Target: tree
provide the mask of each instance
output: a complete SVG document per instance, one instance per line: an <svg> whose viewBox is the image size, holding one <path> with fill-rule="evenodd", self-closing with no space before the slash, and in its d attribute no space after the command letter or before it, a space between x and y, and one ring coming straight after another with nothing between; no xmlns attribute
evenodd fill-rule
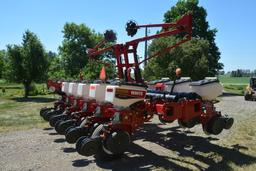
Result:
<svg viewBox="0 0 256 171"><path fill-rule="evenodd" d="M194 39L184 44L161 56L151 60L145 68L144 77L148 80L158 79L162 77L169 77L173 79L175 78L175 69L178 67L182 68L182 76L190 76L194 80L198 80L204 78L209 69L208 66L208 61L206 57L208 53L209 48L209 44L204 40L200 40ZM175 41L175 38L167 37L169 38L164 38L153 42L149 49L150 53L154 53L154 52L159 50L160 47L165 48L171 43Z"/></svg>
<svg viewBox="0 0 256 171"><path fill-rule="evenodd" d="M92 30L90 28L83 24L78 25L74 23L67 23L64 25L64 29L63 31L64 35L64 39L61 46L59 48L61 57L62 57L64 63L64 67L65 73L68 77L74 77L78 75L79 75L80 70L86 66L88 61L87 50L88 47L92 49L101 38L102 40L102 35L98 34L97 34Z"/></svg>
<svg viewBox="0 0 256 171"><path fill-rule="evenodd" d="M206 10L198 5L198 0L179 0L176 5L164 14L164 22L171 22L175 21L185 14L191 12L193 16L193 23L192 41L186 43L173 50L169 53L159 56L159 59L149 61L149 65L145 67L145 78L148 79L163 77L173 76L175 69L174 67L181 67L183 71L183 75L192 77L192 79L201 79L207 76L213 76L218 73L216 72L223 68L223 64L218 62L220 58L220 53L218 48L215 42L215 38L217 30L215 29L210 29L207 21L206 20L207 13ZM173 36L173 38L167 38L157 39L153 41L149 48L149 54L152 54L160 49L171 45L181 38L178 36ZM158 62L162 58L162 62ZM152 76L152 74L156 74L156 76Z"/></svg>
<svg viewBox="0 0 256 171"><path fill-rule="evenodd" d="M90 80L99 79L99 75L102 67L104 66L103 64L99 64L98 61L92 60L90 60L84 68L83 72L85 73L85 78L86 78ZM113 61L109 59L105 59L102 61L106 61L104 62L109 63L109 65L105 65L106 73L106 79L111 79L115 78L115 68L114 63L115 65L114 61Z"/></svg>
<svg viewBox="0 0 256 171"><path fill-rule="evenodd" d="M5 65L5 58L4 60L5 56L5 52L6 51L2 50L0 52L0 78L3 78L3 74Z"/></svg>
<svg viewBox="0 0 256 171"><path fill-rule="evenodd" d="M64 66L63 61L61 57L62 56L57 56L57 54L54 58L53 56L49 58L52 60L50 60L51 62L49 67L48 74L49 78L52 78L56 79L63 78L61 79L67 78L65 74L65 72L63 66Z"/></svg>
<svg viewBox="0 0 256 171"><path fill-rule="evenodd" d="M49 64L47 58L47 56L44 49L42 44L36 35L28 30L23 34L22 46L16 45L8 45L7 48L7 52L9 63L9 67L10 71L9 75L9 79L13 80L13 81L22 83L24 86L25 92L24 97L27 98L29 93L29 89L32 82L35 81L41 81L46 78L46 75Z"/></svg>

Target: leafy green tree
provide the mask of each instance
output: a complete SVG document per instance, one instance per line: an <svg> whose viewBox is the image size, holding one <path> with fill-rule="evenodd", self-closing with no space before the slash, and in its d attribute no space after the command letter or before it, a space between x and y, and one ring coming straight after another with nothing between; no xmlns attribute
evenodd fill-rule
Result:
<svg viewBox="0 0 256 171"><path fill-rule="evenodd" d="M61 57L62 56L57 56L57 54L54 58L53 56L51 57L50 58L50 62L51 60L48 72L48 75L50 79L55 78L53 79L67 78L65 74L65 71L63 67L64 66L63 61Z"/></svg>
<svg viewBox="0 0 256 171"><path fill-rule="evenodd" d="M38 37L33 33L28 30L23 34L22 46L16 45L8 45L7 48L7 52L9 63L8 65L10 70L9 75L9 79L13 81L22 83L24 86L25 92L24 97L27 98L29 94L29 90L30 86L33 81L41 81L46 78L46 74L48 69L49 64L47 58L44 48Z"/></svg>
<svg viewBox="0 0 256 171"><path fill-rule="evenodd" d="M3 74L5 65L5 58L4 60L5 56L5 52L6 51L2 50L0 52L0 78L3 78Z"/></svg>
<svg viewBox="0 0 256 171"><path fill-rule="evenodd" d="M145 68L144 77L148 80L158 79L162 77L169 77L173 79L175 78L175 69L178 67L182 68L182 76L190 76L194 80L203 79L209 70L208 65L207 55L209 51L209 43L205 40L194 39L186 43L159 57L151 60ZM175 38L167 37L169 38L164 38L157 41L153 41L151 47L150 45L150 52L158 51L159 49L158 47L164 48L168 46L168 44L174 43ZM156 49L151 49L152 48L158 48Z"/></svg>
<svg viewBox="0 0 256 171"><path fill-rule="evenodd" d="M81 69L85 67L88 61L87 50L87 48L93 48L96 44L103 37L99 34L96 34L95 32L85 25L83 24L78 25L74 23L67 23L64 25L64 29L63 31L64 35L64 39L61 46L59 47L60 53L62 57L64 63L64 67L65 73L68 77L74 77L78 75Z"/></svg>
<svg viewBox="0 0 256 171"><path fill-rule="evenodd" d="M106 74L106 79L111 79L115 78L116 74L115 75L115 70L114 61L109 59L105 59L101 61L103 61L107 63L107 65L105 64L99 63L98 61L94 60L89 60L89 61L86 66L85 66L83 70L85 78L91 80L99 79L100 72L103 66L105 66Z"/></svg>
<svg viewBox="0 0 256 171"><path fill-rule="evenodd" d="M181 67L183 76L189 76L196 80L204 78L206 76L214 76L217 72L219 70L223 68L223 64L218 62L220 58L220 53L218 48L215 42L215 38L217 30L215 29L210 29L208 22L206 20L207 13L205 9L198 4L198 0L179 0L176 5L164 14L164 22L171 22L175 21L185 14L191 12L193 16L193 25L192 40L174 49L168 53L161 55L156 59L149 61L149 64L145 67L144 76L147 80L159 78L164 77L174 77L175 67ZM152 54L162 48L167 47L172 45L181 38L178 36L174 36L171 38L165 38L157 39L153 41L149 48L149 54Z"/></svg>

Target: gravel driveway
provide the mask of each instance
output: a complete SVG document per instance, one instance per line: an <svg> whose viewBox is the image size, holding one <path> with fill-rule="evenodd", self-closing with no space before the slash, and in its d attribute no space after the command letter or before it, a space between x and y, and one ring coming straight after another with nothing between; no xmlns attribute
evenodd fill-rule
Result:
<svg viewBox="0 0 256 171"><path fill-rule="evenodd" d="M85 157L81 156L75 151L74 146L67 143L63 136L56 134L54 130L50 128L40 129L34 129L23 131L4 133L0 134L0 170L135 170L139 169L146 170L150 169L163 170L203 170L207 169L214 170L220 169L227 170L238 167L243 169L244 166L248 166L252 170L256 168L254 163L256 163L256 153L235 140L223 141L223 139L236 133L236 128L239 129L239 123L248 120L256 118L256 102L245 102L241 96L227 96L221 97L221 101L216 105L219 110L235 118L234 130L224 131L221 135L209 137L203 134L201 126L197 126L189 130L179 128L176 122L168 125L160 124L157 118L154 118L152 122L145 125L135 134L133 143L126 154L121 159L107 162L97 161L92 157ZM250 142L256 146L253 136Z"/></svg>

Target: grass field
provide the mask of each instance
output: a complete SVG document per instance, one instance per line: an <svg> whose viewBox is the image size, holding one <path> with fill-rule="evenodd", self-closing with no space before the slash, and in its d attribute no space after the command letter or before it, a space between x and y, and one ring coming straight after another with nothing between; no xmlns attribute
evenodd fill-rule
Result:
<svg viewBox="0 0 256 171"><path fill-rule="evenodd" d="M220 75L222 76L219 76L219 79L223 84L227 84L231 85L229 84L236 85L234 84L243 85L248 85L249 83L250 77L232 77L224 75Z"/></svg>
<svg viewBox="0 0 256 171"><path fill-rule="evenodd" d="M27 99L23 98L24 91L22 85L18 84L11 84L5 83L2 79L0 82L0 132L16 130L33 128L44 127L46 126L46 124L39 115L39 110L43 107L48 106L52 106L53 101L58 97L50 94L46 95L31 96ZM1 92L2 87L5 87L5 93ZM41 87L46 85L39 84L37 87Z"/></svg>
<svg viewBox="0 0 256 171"><path fill-rule="evenodd" d="M220 75L222 76L219 76L219 79L222 84L223 84L224 88L225 91L229 93L235 93L233 94L243 95L244 93L244 91L246 87L249 83L250 77L232 77L224 75Z"/></svg>

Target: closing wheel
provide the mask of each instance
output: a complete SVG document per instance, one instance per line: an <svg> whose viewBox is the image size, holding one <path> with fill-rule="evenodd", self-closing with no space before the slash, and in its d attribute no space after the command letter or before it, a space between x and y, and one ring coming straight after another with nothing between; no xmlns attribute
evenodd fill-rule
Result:
<svg viewBox="0 0 256 171"><path fill-rule="evenodd" d="M106 146L109 151L115 155L122 155L128 147L130 143L130 136L127 132L121 131L116 131L118 132L113 132L113 133L109 135L106 141Z"/></svg>
<svg viewBox="0 0 256 171"><path fill-rule="evenodd" d="M202 125L203 131L206 135L210 135L212 133L210 133L208 128L206 124L204 124Z"/></svg>
<svg viewBox="0 0 256 171"><path fill-rule="evenodd" d="M225 118L224 121L225 119L225 124L224 129L230 129L232 126L234 122L234 119L232 118Z"/></svg>
<svg viewBox="0 0 256 171"><path fill-rule="evenodd" d="M159 122L160 121L162 124L171 123L174 121L169 121L162 119L162 115L158 115Z"/></svg>
<svg viewBox="0 0 256 171"><path fill-rule="evenodd" d="M211 134L216 135L220 134L225 126L225 120L223 118L219 117L215 117L213 118L206 124L204 130L205 128L205 131Z"/></svg>
<svg viewBox="0 0 256 171"><path fill-rule="evenodd" d="M89 137L83 139L78 153L84 156L90 156L96 154L96 152L97 152L101 145L101 138L87 138Z"/></svg>
<svg viewBox="0 0 256 171"><path fill-rule="evenodd" d="M56 127L58 127L58 125L64 120L61 119L56 122L54 127L56 131Z"/></svg>
<svg viewBox="0 0 256 171"><path fill-rule="evenodd" d="M67 128L68 128L76 123L76 121L72 120L67 120L60 122L55 128L57 133L62 134L60 135L64 135Z"/></svg>
<svg viewBox="0 0 256 171"><path fill-rule="evenodd" d="M101 160L107 160L111 159L116 158L119 156L115 155L108 150L107 150L105 146L106 146L104 141L103 141L101 146L99 148L97 152L96 153L95 158ZM103 124L98 125L97 127L92 134L91 138L92 137L96 137L100 136L101 132L102 134L103 128Z"/></svg>
<svg viewBox="0 0 256 171"><path fill-rule="evenodd" d="M211 129L210 127L212 134L217 135L221 133L225 125L225 121L221 118L220 117L216 117L211 125Z"/></svg>
<svg viewBox="0 0 256 171"><path fill-rule="evenodd" d="M123 154L127 148L130 142L130 138L129 134L123 131L116 131L118 132L114 132L111 134L109 136L106 141L102 141L100 146L96 153L95 158L99 160L111 160L113 159L120 158ZM99 137L102 132L103 128L103 126L101 123L94 131L91 138L96 137L94 138Z"/></svg>
<svg viewBox="0 0 256 171"><path fill-rule="evenodd" d="M197 123L195 119L193 119L189 121L185 121L178 119L178 123L180 127L189 128L190 128L194 127Z"/></svg>
<svg viewBox="0 0 256 171"><path fill-rule="evenodd" d="M83 136L79 138L78 139L76 142L76 146L75 144L76 148L76 151L80 154L82 143L85 138L87 138L87 136Z"/></svg>
<svg viewBox="0 0 256 171"><path fill-rule="evenodd" d="M53 118L53 116L61 114L63 111L59 109L57 110L49 111L44 114L43 116L44 120L49 121L52 116Z"/></svg>
<svg viewBox="0 0 256 171"><path fill-rule="evenodd" d="M50 126L55 127L55 126L57 122L57 121L62 120L68 115L65 114L59 114L61 115L52 116L49 120L49 122Z"/></svg>
<svg viewBox="0 0 256 171"><path fill-rule="evenodd" d="M48 111L43 114L42 116L45 121L49 121L52 116L58 115L58 110L51 110L53 111Z"/></svg>
<svg viewBox="0 0 256 171"><path fill-rule="evenodd" d="M84 128L78 127L73 128L69 129L66 135L65 134L66 140L68 143L75 143L79 138L83 136L87 136L88 132L88 128L82 127Z"/></svg>
<svg viewBox="0 0 256 171"><path fill-rule="evenodd" d="M66 129L65 134L66 136L68 132L72 129L78 127L76 124L72 126L70 126L70 127Z"/></svg>
<svg viewBox="0 0 256 171"><path fill-rule="evenodd" d="M47 107L43 108L40 110L40 116L42 117L48 112L54 109L55 108L45 108Z"/></svg>

